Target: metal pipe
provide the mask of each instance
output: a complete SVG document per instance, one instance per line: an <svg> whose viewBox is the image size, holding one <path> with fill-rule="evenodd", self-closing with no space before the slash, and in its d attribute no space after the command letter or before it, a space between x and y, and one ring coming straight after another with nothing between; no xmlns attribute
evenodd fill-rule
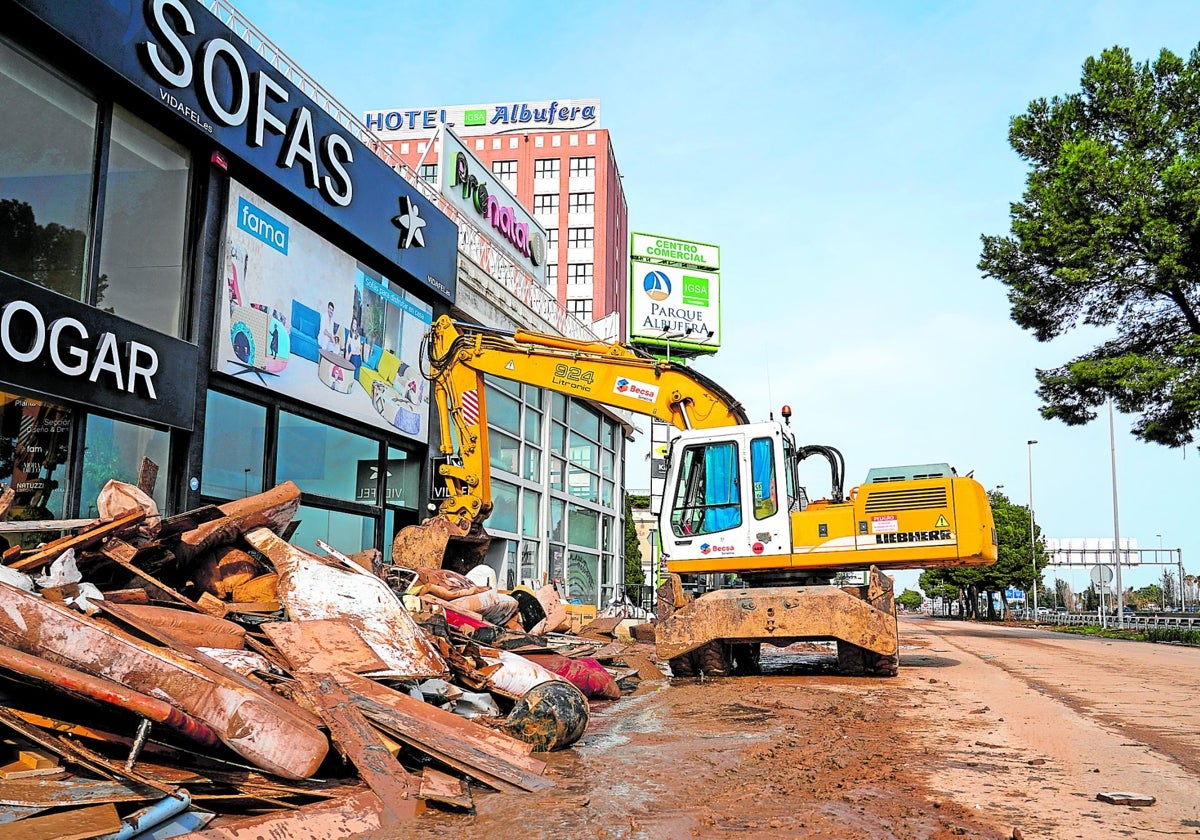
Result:
<svg viewBox="0 0 1200 840"><path fill-rule="evenodd" d="M97 840L129 840L172 818L188 808L191 803L190 793L180 787L175 793L131 814L122 821L122 828L117 832L105 835Z"/></svg>

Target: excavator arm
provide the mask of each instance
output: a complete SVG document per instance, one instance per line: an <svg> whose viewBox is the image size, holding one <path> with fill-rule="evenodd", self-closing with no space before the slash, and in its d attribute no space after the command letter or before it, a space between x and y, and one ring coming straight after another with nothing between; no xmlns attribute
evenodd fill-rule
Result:
<svg viewBox="0 0 1200 840"><path fill-rule="evenodd" d="M429 362L428 376L440 424L442 456L449 456L438 469L449 490L435 517L401 532L393 546L393 561L402 566L434 566L450 560L450 565L468 567L482 560L487 548L487 536L481 527L491 508L485 375L509 379L658 419L682 430L715 428L748 423L742 404L716 383L692 369L665 362L614 342L586 341L528 331L507 332L458 323L443 315L431 325L422 354Z"/></svg>

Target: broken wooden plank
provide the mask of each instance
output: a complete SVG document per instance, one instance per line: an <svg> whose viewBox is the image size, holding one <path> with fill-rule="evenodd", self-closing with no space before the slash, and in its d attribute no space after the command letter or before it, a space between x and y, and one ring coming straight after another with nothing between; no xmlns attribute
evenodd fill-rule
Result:
<svg viewBox="0 0 1200 840"><path fill-rule="evenodd" d="M299 509L301 496L299 488L292 481L287 481L266 492L229 502L219 506L223 516L219 519L204 523L180 535L180 541L176 552L183 561L191 561L209 549L234 543L245 531L263 526L274 532L279 532L291 521Z"/></svg>
<svg viewBox="0 0 1200 840"><path fill-rule="evenodd" d="M473 800L468 783L463 779L446 774L431 767L423 768L419 794L422 799L438 802L459 809L470 811L474 808Z"/></svg>
<svg viewBox="0 0 1200 840"><path fill-rule="evenodd" d="M137 488L148 496L152 496L156 483L159 470L159 466L153 461L147 457L143 456L139 466L138 476L136 484Z"/></svg>
<svg viewBox="0 0 1200 840"><path fill-rule="evenodd" d="M53 561L69 548L77 550L89 547L108 537L135 526L145 519L145 513L135 512L106 523L101 523L79 534L54 541L11 564L11 568L24 571L38 568Z"/></svg>
<svg viewBox="0 0 1200 840"><path fill-rule="evenodd" d="M646 656L635 654L625 654L622 659L627 667L636 669L638 678L644 682L664 681L667 679L664 673Z"/></svg>
<svg viewBox="0 0 1200 840"><path fill-rule="evenodd" d="M74 519L44 520L24 520L0 522L0 533L9 532L54 531L72 530L97 524L98 520L91 518L76 518ZM70 537L62 537L61 539L67 539ZM42 548L49 547L49 543Z"/></svg>
<svg viewBox="0 0 1200 840"><path fill-rule="evenodd" d="M318 676L300 669L294 676L320 713L341 752L353 763L366 783L379 797L383 805L382 820L385 825L393 825L416 816L418 780L410 777L392 755L380 735L354 706L351 696L330 676Z"/></svg>
<svg viewBox="0 0 1200 840"><path fill-rule="evenodd" d="M137 555L137 549L121 540L114 538L105 541L100 553L106 558L165 593L179 602L187 605L199 612L207 612L201 605L185 596L158 580L152 575L133 564L132 559Z"/></svg>
<svg viewBox="0 0 1200 840"><path fill-rule="evenodd" d="M386 670L387 664L379 658L358 632L350 618L266 623L261 625L261 629L289 662L313 673L329 673L339 669L356 673Z"/></svg>
<svg viewBox="0 0 1200 840"><path fill-rule="evenodd" d="M402 703L382 702L378 698L386 698L385 692L373 692L374 696L367 696L349 687L354 703L367 718L386 729L391 736L496 789L509 792L519 789L530 791L546 790L554 786L553 782L523 768L519 764L537 760L526 757L523 763L511 756L489 751L447 727L436 726L423 716L429 705L413 701L423 708L416 713Z"/></svg>
<svg viewBox="0 0 1200 840"><path fill-rule="evenodd" d="M46 808L92 804L144 801L151 797L145 793L123 783L109 780L93 780L80 777L75 777L68 779L25 779L0 782L0 806L10 806Z"/></svg>
<svg viewBox="0 0 1200 840"><path fill-rule="evenodd" d="M230 679L169 649L155 647L11 585L0 583L0 597L6 608L0 612L0 643L141 690L150 691L208 724L228 747L258 766L288 778L305 778L315 772L329 749L325 736L305 719L312 718L279 696L272 702L241 684L244 678ZM114 604L106 608L120 610Z"/></svg>
<svg viewBox="0 0 1200 840"><path fill-rule="evenodd" d="M540 759L532 757L533 746L504 732L493 729L373 681L360 676L338 674L339 680L350 689L387 705L406 709L412 714L420 717L431 727L445 730L452 737L469 741L486 751L496 753L530 773L541 776L547 764Z"/></svg>
<svg viewBox="0 0 1200 840"><path fill-rule="evenodd" d="M125 768L122 762L112 762L71 739L58 735L51 735L25 722L5 708L0 707L0 723L29 741L44 747L70 763L79 765L106 779L125 779L139 785L168 794L172 792L173 788L139 773Z"/></svg>
<svg viewBox="0 0 1200 840"><path fill-rule="evenodd" d="M294 811L255 816L233 821L226 821L223 825L181 836L178 840L262 840L266 838L286 837L290 840L335 840L381 829L383 806L378 796L368 789L353 795L302 807Z"/></svg>
<svg viewBox="0 0 1200 840"><path fill-rule="evenodd" d="M7 781L62 774L65 770L54 757L35 750L18 750L18 755L16 760L0 767L0 778Z"/></svg>
<svg viewBox="0 0 1200 840"><path fill-rule="evenodd" d="M268 529L259 527L246 532L243 537L249 544L268 558L280 575L278 595L292 621L353 617L360 634L388 667L380 676L399 678L439 677L447 672L448 666L436 647L385 583L370 573L352 571L332 565L297 547L285 542Z"/></svg>
<svg viewBox="0 0 1200 840"><path fill-rule="evenodd" d="M40 816L33 816L8 825L3 832L4 840L86 840L117 832L122 828L122 822L113 803L99 805Z"/></svg>

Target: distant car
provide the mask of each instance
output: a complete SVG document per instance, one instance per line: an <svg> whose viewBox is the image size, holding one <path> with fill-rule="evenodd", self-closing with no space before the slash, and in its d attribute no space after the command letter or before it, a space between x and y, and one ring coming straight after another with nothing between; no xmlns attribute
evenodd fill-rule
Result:
<svg viewBox="0 0 1200 840"><path fill-rule="evenodd" d="M1058 607L1053 611L1057 614L1066 614L1070 611L1065 607Z"/></svg>

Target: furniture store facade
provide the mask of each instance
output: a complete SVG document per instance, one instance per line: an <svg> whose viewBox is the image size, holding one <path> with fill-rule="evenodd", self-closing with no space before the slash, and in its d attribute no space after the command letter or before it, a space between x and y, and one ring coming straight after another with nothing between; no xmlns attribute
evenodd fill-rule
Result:
<svg viewBox="0 0 1200 840"><path fill-rule="evenodd" d="M419 361L421 335L441 313L504 327L514 326L479 292L459 293L459 278L478 269L461 251L463 233L425 196L201 5L190 0L142 0L128 4L0 0L0 329L0 478L17 492L0 543L34 544L55 534L20 530L19 522L92 518L97 494L109 477L134 482L143 456L161 467L153 496L167 514L243 497L292 479L304 492L295 543L310 548L320 538L346 552L389 545L398 528L418 522L434 492L429 455L438 435ZM516 383L488 383L496 509L487 525L497 537L491 562L505 583L547 577L559 580L566 595L592 603L611 597L620 581L621 479L628 426L593 406Z"/></svg>
<svg viewBox="0 0 1200 840"><path fill-rule="evenodd" d="M197 2L161 0L125 4L8 0L0 4L0 275L0 478L17 493L1 538L10 543L44 540L47 532L20 532L14 521L92 518L97 492L110 477L135 482L144 455L161 467L153 496L168 514L234 499L292 480L304 491L296 543L311 547L318 537L347 552L388 544L396 529L415 522L429 491L430 408L418 358L424 330L455 298L458 227L344 127Z"/></svg>

